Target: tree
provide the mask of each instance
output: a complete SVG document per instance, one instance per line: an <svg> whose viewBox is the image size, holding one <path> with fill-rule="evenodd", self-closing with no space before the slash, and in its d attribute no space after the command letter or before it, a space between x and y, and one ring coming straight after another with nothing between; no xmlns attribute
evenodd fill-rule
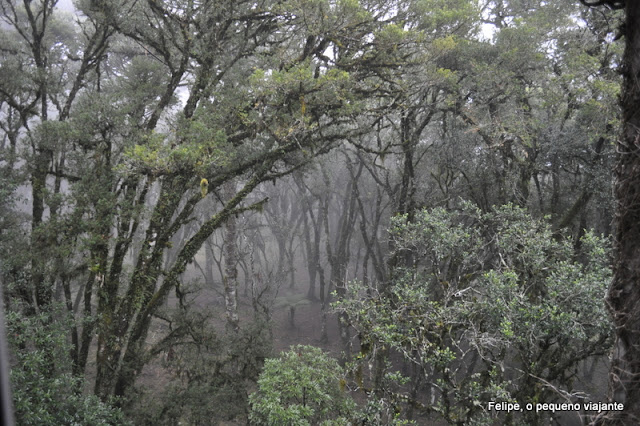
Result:
<svg viewBox="0 0 640 426"><path fill-rule="evenodd" d="M577 6L564 2L537 2L502 1L486 3L483 22L495 31L491 40L474 40L459 44L456 50L458 60L453 62L452 70L460 77L452 88L457 94L453 99L454 104L443 121L442 132L450 150L440 149L445 155L428 166L442 192L471 199L485 210L509 202L525 206L541 215L551 214L555 227L572 229L577 242L582 229L592 227L608 231L606 209L610 209L609 183L606 164L612 153L611 134L618 122L616 103L619 80L614 68L622 55L619 46L612 42L616 22L604 19L588 24L580 17L583 26L576 26Z"/></svg>
<svg viewBox="0 0 640 426"><path fill-rule="evenodd" d="M319 1L310 8L307 2L274 0L213 3L134 1L77 3L82 19L66 25L53 0L37 2L2 1L3 39L0 99L11 162L6 172L15 176L21 173L32 203L31 216L18 225L30 228L24 254L1 266L13 285L11 296L22 298L25 315L36 314L60 298L75 321L70 329L75 374L84 375L91 346L97 343L95 393L105 400L128 393L145 364L177 340L179 333L189 334L186 324L148 346L149 331L172 292L185 312L190 309L183 274L204 242L227 223L228 243L233 239L233 217L247 211L261 209L267 200L249 197L258 186L294 172L351 135L361 133L355 121L366 109L362 99L376 90L372 69L388 68L381 52L402 42L401 38L390 39L384 30L401 19L393 8L376 3ZM236 328L234 248L227 244L228 306L231 328ZM228 188L221 203L208 203L222 186ZM194 219L199 215L206 218L198 224ZM190 318L184 311L176 316Z"/></svg>
<svg viewBox="0 0 640 426"><path fill-rule="evenodd" d="M238 331L224 325L228 318L221 312L215 326L211 318L216 315L209 310L203 311L192 310L184 318L174 318L169 335L175 338L162 363L165 368L163 372L163 387L151 388L142 384L137 385L127 406L127 414L134 424L149 425L174 425L179 423L198 424L208 424L226 421L246 421L248 410L248 389L254 389L265 359L272 354L272 337L268 320L263 316L244 320ZM178 332L181 327L188 327L190 336L186 337ZM164 317L167 311L158 314Z"/></svg>
<svg viewBox="0 0 640 426"><path fill-rule="evenodd" d="M13 311L8 314L7 319L9 342L16 356L15 363L10 373L15 414L18 425L59 425L63 424L86 425L119 425L128 424L121 411L101 401L94 395L85 395L82 390L84 385L82 378L72 375L72 361L68 356L70 346L67 337L70 319L62 306L58 306L52 311L33 316L25 316ZM55 371L51 371L48 356L52 352L60 362L56 364ZM59 316L54 322L50 316ZM47 351L40 349L46 345Z"/></svg>
<svg viewBox="0 0 640 426"><path fill-rule="evenodd" d="M467 204L456 214L440 208L416 212L415 220L409 221L407 215L395 217L390 231L397 251L412 250L417 262L409 267L395 267L388 293L374 292L357 283L351 283L349 296L334 305L340 312L345 312L361 338L361 352L353 374L359 387L368 387L363 373L374 354L385 346L412 365L411 390L405 393L387 381L380 393L400 407L404 399L413 409L434 415L452 424L466 424L498 418L506 425L519 421L514 413L502 416L486 409L488 401L517 401L521 403L559 399L576 401L588 393L574 381L577 367L607 353L611 345L612 329L603 303L593 303L603 296L610 277L606 247L600 239L588 233L583 238L583 249L576 262L571 239L554 239L550 226L544 220L534 220L520 208L508 205L485 214ZM523 417L527 424L543 424L546 420L537 412L524 412Z"/></svg>
<svg viewBox="0 0 640 426"><path fill-rule="evenodd" d="M612 100L618 95L612 65L620 60L608 20L600 19L583 26L577 4L525 0L474 1L464 0L279 0L202 2L153 0L78 1L77 20L63 14L55 0L24 2L4 0L0 6L0 126L2 138L0 168L0 268L9 308L28 319L47 312L61 301L72 321L67 326L74 375L84 376L96 347L95 393L108 402L112 395L129 395L145 366L160 354L177 353L194 367L170 367L192 376L174 378L183 402L206 389L231 387L241 404L269 345L252 350L248 346L270 334L266 328L254 333L238 299L238 269L243 271L256 322L267 324L275 293L268 265L276 265L276 282L288 271L293 292L295 256L304 255L310 279L308 299L315 299L318 280L321 302L348 296L348 277L362 275L368 298L380 289L386 304L396 296L383 288L407 279L405 272L422 262L412 247L397 248L385 238L390 214L406 214L409 224L425 205L460 209L459 196L472 200L487 214L507 200L531 210L536 218L551 213L557 240L569 227L579 252L584 230L593 227L608 233L607 162L611 129L617 125ZM211 284L217 276L195 256L204 245L209 263L218 263L230 333L213 334L211 307L194 302L199 287L188 279L194 262ZM46 351L43 366L55 378L61 361L49 347L34 340L30 346ZM352 347L347 311L342 311L340 324L344 346ZM380 389L385 386L386 358L380 345L377 360ZM195 422L203 412L192 405L185 415ZM479 29L493 26L496 36L486 40ZM290 295L291 320L301 297ZM299 204L295 202L295 187L309 195ZM296 182L285 191L280 185L287 175ZM270 236L278 246L278 259L272 258ZM453 274L456 266L445 262L442 274ZM210 341L228 341L219 352ZM445 297L437 286L429 298ZM212 334L207 337L193 331L204 327ZM58 322L58 316L46 314L43 321ZM339 153L319 157L342 144ZM170 419L181 419L174 404ZM213 376L201 373L210 364ZM424 383L411 383L417 393ZM423 376L422 366L410 374ZM243 361L229 361L242 353Z"/></svg>
<svg viewBox="0 0 640 426"><path fill-rule="evenodd" d="M341 425L349 423L356 410L356 405L345 389L345 380L341 375L341 369L336 360L332 359L320 349L315 347L298 345L281 354L279 358L268 359L258 381L258 390L249 397L251 407L250 422L257 425Z"/></svg>
<svg viewBox="0 0 640 426"><path fill-rule="evenodd" d="M640 231L638 207L640 202L638 191L640 187L640 162L638 155L640 148L637 143L640 133L640 111L637 106L640 102L640 89L637 84L637 77L640 72L640 8L635 2L619 0L590 1L580 0L586 6L598 6L605 5L613 9L624 9L625 13L624 23L620 34L625 40L625 48L621 69L623 77L621 97L622 121L622 133L617 142L618 155L615 170L615 198L616 204L615 227L615 250L614 275L606 299L616 327L616 341L610 376L611 396L613 400L624 404L624 410L620 412L610 412L600 415L595 424L630 424L640 422L640 344L639 340L640 320L638 314L640 310L640 266L637 261L638 241Z"/></svg>

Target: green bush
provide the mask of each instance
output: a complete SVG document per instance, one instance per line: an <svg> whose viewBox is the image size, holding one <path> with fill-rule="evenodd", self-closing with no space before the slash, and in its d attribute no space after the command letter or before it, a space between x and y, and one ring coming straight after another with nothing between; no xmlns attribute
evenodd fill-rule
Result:
<svg viewBox="0 0 640 426"><path fill-rule="evenodd" d="M52 309L51 312L28 316L15 312L7 312L7 325L9 346L15 361L12 365L10 376L16 421L20 425L56 426L63 425L84 425L91 426L128 424L120 410L106 404L94 395L83 394L83 379L71 375L70 348L66 334L70 323L65 318L65 314L62 309Z"/></svg>
<svg viewBox="0 0 640 426"><path fill-rule="evenodd" d="M258 391L249 396L251 408L250 417L251 424L260 425L338 425L346 425L357 409L355 403L345 391L341 368L336 360L323 353L321 349L310 346L298 345L281 354L279 358L266 360L264 369L258 381Z"/></svg>
<svg viewBox="0 0 640 426"><path fill-rule="evenodd" d="M488 401L549 402L574 397L573 402L585 397L592 389L576 380L578 368L588 361L592 363L609 353L612 342L612 326L604 304L606 289L611 277L606 241L587 231L577 252L572 241L554 233L547 221L533 218L520 208L508 204L485 214L466 203L458 213L437 209L419 211L412 222L402 215L393 219L391 235L398 258L402 259L393 270L391 284L381 289L367 288L356 282L349 285L349 295L335 305L337 310L347 313L363 344L359 362L372 362L376 348L391 348L409 364L416 366L412 380L413 392L395 397L453 424L493 424L498 413L486 410ZM544 420L534 412L525 412L521 415L528 424ZM430 396L431 401L421 400L418 390ZM514 420L503 413L500 420L508 423Z"/></svg>

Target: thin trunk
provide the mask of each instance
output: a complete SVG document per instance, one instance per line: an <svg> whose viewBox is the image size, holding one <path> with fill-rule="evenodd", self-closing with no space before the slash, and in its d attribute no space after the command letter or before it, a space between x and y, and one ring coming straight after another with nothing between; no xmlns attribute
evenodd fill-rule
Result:
<svg viewBox="0 0 640 426"><path fill-rule="evenodd" d="M239 329L239 323L237 301L237 265L238 261L237 244L237 219L234 215L230 215L224 226L224 239L223 243L225 272L223 280L224 286L226 318L228 330L234 333L238 333ZM223 196L226 201L232 199L235 193L235 180L231 180L223 184Z"/></svg>

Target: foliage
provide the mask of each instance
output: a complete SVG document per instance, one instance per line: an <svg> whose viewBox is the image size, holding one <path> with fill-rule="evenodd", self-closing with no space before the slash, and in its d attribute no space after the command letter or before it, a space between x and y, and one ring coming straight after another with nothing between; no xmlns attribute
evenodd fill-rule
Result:
<svg viewBox="0 0 640 426"><path fill-rule="evenodd" d="M275 304L289 309L292 326L296 310L320 293L323 309L332 289L343 299L352 270L364 283L354 284L339 319L341 342L349 346L349 317L362 333L363 361L371 361L374 391L361 418L378 423L397 421L396 409L426 391L438 404L424 408L454 422L482 418L481 400L543 397L552 385L563 392L573 392L571 369L605 351L610 339L596 299L606 278L590 251L601 243L584 229L610 234L612 139L619 122L617 105L621 44L615 41L619 15L586 12L576 2L535 0L231 0L75 1L76 20L62 11L64 1L0 1L0 276L9 283L6 304L24 318L59 326L71 343L69 350L37 361L54 376L72 368L102 400L130 394L145 366L171 347L178 355L168 366L177 374L155 405L143 396L132 404L154 422L197 422L248 415L247 395L269 350L268 317L260 324L243 321L238 333L219 334L206 316L189 309L201 300L189 296L185 278L194 262L207 278L207 292L224 281L224 302L229 318L238 318L238 267L244 272L246 297L274 261L272 247L279 249L277 275L283 275L287 260L291 289L297 284L296 263L304 257L310 279L309 299L295 295L281 298ZM389 346L417 368L407 383L399 383L383 359ZM485 214L465 206L460 214L437 208L421 214L420 206L457 207L459 197L472 200ZM491 209L510 202L551 220L553 229L513 208ZM295 172L295 190L283 202L281 181ZM41 344L15 346L21 357L45 348L46 338ZM210 245L205 266L194 261L202 245ZM388 247L382 237L395 213L392 242ZM163 306L175 302L181 312L167 316ZM66 317L51 309L58 302L64 303ZM560 233L572 234L576 253ZM253 300L254 311L274 308ZM86 368L95 352L95 376ZM579 291L569 299L568 281ZM222 234L222 251L211 247ZM319 157L340 145L337 155ZM249 225L243 215L254 212ZM321 327L326 338L326 313Z"/></svg>
<svg viewBox="0 0 640 426"><path fill-rule="evenodd" d="M364 42L397 18L372 15L359 1L315 2L273 0L206 2L123 1L116 3L78 1L79 20L56 20L60 15L55 1L40 2L1 2L0 17L7 25L0 29L0 36L10 48L0 51L0 76L0 88L0 122L14 160L7 169L8 174L20 176L31 201L31 215L12 225L18 231L29 230L20 273L31 278L26 291L7 295L22 298L32 312L45 311L53 300L63 301L77 323L69 328L73 344L70 353L77 371L85 371L90 347L97 343L95 391L103 400L127 393L152 355L146 343L155 315L173 290L183 304L181 277L202 245L233 215L260 208L266 200L252 200L251 193L263 182L273 181L296 170L352 133L361 132L354 124L371 87L363 56L379 49ZM220 186L235 182L226 200L214 199ZM234 293L230 288L227 308L237 310ZM350 58L348 66L337 66L338 57ZM394 39L386 47L393 47L402 40ZM57 284L64 291L53 294Z"/></svg>
<svg viewBox="0 0 640 426"><path fill-rule="evenodd" d="M128 424L120 410L102 401L94 395L83 393L84 382L82 378L72 375L68 354L70 349L66 334L69 323L62 309L57 309L50 313L44 313L34 316L26 316L13 311L7 313L8 340L15 358L10 374L15 414L17 423L23 425L119 425Z"/></svg>
<svg viewBox="0 0 640 426"><path fill-rule="evenodd" d="M271 353L271 326L264 318L258 317L246 324L236 333L230 330L220 333L212 324L214 320L210 313L196 310L192 306L187 313L177 312L171 318L171 334L177 338L159 342L157 349L164 355L161 364L167 382L163 389L149 388L143 385L137 386L129 396L131 403L127 408L127 413L138 425L172 425L180 423L195 424L215 424L219 421L246 419L248 389L254 387L265 358ZM180 331L183 327L189 330L188 336L181 336ZM163 312L165 318L169 313Z"/></svg>
<svg viewBox="0 0 640 426"><path fill-rule="evenodd" d="M342 370L336 361L324 353L320 348L298 345L283 353L277 358L266 360L263 370L258 381L258 391L250 395L249 400L251 406L250 423L260 425L343 425L348 423L356 408L355 404L344 388L344 379L341 375Z"/></svg>
<svg viewBox="0 0 640 426"><path fill-rule="evenodd" d="M427 412L436 413L450 423L490 421L496 414L486 410L488 401L517 401L521 403L544 401L582 395L574 380L576 368L587 360L607 353L611 345L612 329L602 299L611 276L606 241L590 233L583 236L581 252L576 255L569 240L552 232L546 220L534 219L520 208L508 204L484 214L465 203L460 211L452 213L440 208L420 211L411 223L406 216L395 217L390 231L397 252L413 255L413 266L395 268L391 286L385 294L352 282L347 299L335 305L338 310L346 312L361 337L362 359L369 359L376 347L388 346L400 354L406 361L421 366L416 380L425 382L423 391L434 396L435 404L414 401ZM524 412L528 424L542 421L539 414ZM513 418L509 415L501 420L509 423Z"/></svg>

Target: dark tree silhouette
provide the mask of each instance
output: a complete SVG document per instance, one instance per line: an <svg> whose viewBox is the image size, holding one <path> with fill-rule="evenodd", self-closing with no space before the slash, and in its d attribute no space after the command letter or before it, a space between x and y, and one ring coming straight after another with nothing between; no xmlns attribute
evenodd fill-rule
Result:
<svg viewBox="0 0 640 426"><path fill-rule="evenodd" d="M598 416L595 423L599 425L628 424L640 424L640 87L637 80L640 75L640 4L634 1L611 0L594 1L580 0L586 6L606 6L612 9L625 9L625 23L621 30L626 42L622 67L623 82L621 100L623 131L617 143L618 158L615 170L615 194L617 207L616 218L614 276L606 299L616 327L616 339L610 375L611 396L613 400L624 404L624 410L620 412L611 411Z"/></svg>

